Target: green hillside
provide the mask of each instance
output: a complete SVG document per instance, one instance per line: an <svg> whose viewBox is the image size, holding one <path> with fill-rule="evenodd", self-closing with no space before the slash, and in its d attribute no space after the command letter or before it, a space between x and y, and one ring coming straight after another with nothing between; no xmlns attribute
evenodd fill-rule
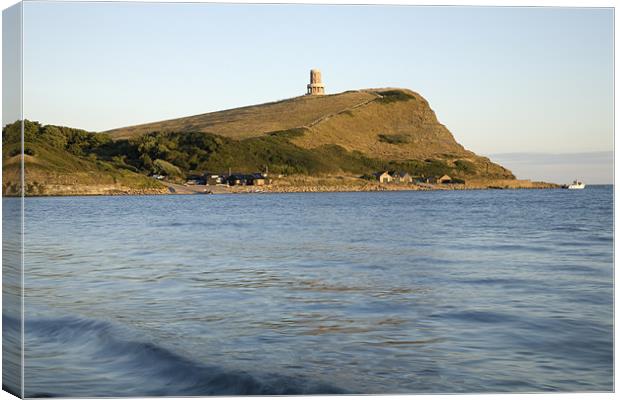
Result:
<svg viewBox="0 0 620 400"><path fill-rule="evenodd" d="M403 89L370 89L325 96L304 96L276 102L114 130L106 133L89 132L78 129L25 121L24 128L27 193L39 195L52 194L155 193L166 192L166 187L146 175L161 174L173 181L181 182L189 175L209 172L255 172L267 169L272 173L286 175L370 177L373 173L384 170L406 171L415 176L434 176L446 174L466 181L491 179L514 180L512 173L504 168L463 148L437 119L428 102L415 92ZM3 193L14 194L18 191L20 156L20 125L16 123L3 127Z"/></svg>
<svg viewBox="0 0 620 400"><path fill-rule="evenodd" d="M425 99L417 93L404 89L387 88L352 91L326 96L303 96L281 101L118 129L106 132L118 141L137 145L152 161L156 158L168 160L185 171L206 169L216 171L254 169L268 165L271 171L306 173L310 174L347 172L363 174L383 168L397 168L424 175L431 170L463 176L492 178L515 179L511 172L487 159L463 148L445 126L441 124ZM156 140L163 151L159 151L148 143ZM134 162L135 167L145 168L149 165Z"/></svg>
<svg viewBox="0 0 620 400"><path fill-rule="evenodd" d="M27 195L72 194L117 194L162 193L168 191L164 185L137 172L131 167L112 162L101 161L90 150L110 141L106 136L100 137L96 134L70 128L49 126L44 126L25 120L25 143L24 147L25 187ZM2 151L3 163L3 195L18 195L20 191L21 147L19 142L20 124L16 122L3 128L3 147Z"/></svg>
<svg viewBox="0 0 620 400"><path fill-rule="evenodd" d="M450 162L440 159L416 160L391 160L370 157L358 151L350 151L336 144L327 144L310 149L295 145L294 140L305 134L305 129L294 129L286 131L275 132L265 136L238 140L231 139L208 133L149 133L134 139L115 141L112 147L100 149L99 157L107 157L121 151L127 154L126 162L144 172L165 172L157 169L155 161L164 160L178 167L187 174L207 171L226 172L229 168L237 172L249 172L262 171L268 168L271 173L286 174L319 175L332 174L369 175L380 170L401 170L416 175L429 176L447 174L452 174L456 177L471 175L475 169L469 161L459 159L454 162Z"/></svg>

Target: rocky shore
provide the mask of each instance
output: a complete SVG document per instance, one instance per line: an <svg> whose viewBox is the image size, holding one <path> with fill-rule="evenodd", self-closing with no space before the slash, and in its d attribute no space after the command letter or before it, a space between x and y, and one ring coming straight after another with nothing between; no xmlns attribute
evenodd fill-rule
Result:
<svg viewBox="0 0 620 400"><path fill-rule="evenodd" d="M273 184L262 186L216 186L168 184L171 194L206 194L255 193L307 193L330 192L368 192L391 191L419 191L442 190L472 190L495 189L548 189L561 188L557 184L542 182L535 182L528 180L512 180L508 179L492 180L473 180L464 184L408 184L382 183L349 177L332 177L326 178L304 177L290 177L290 178L277 180Z"/></svg>
<svg viewBox="0 0 620 400"><path fill-rule="evenodd" d="M398 191L462 190L505 189L548 189L561 188L557 184L542 182L535 182L528 180L486 180L470 181L464 184L406 184L382 183L347 177L316 178L312 177L295 177L287 179L281 179L269 185L259 186L222 186L188 185L166 182L156 187L146 188L138 188L121 185L47 185L34 188L29 186L25 195L30 196L87 196L110 195L124 195L215 194L253 193L307 193L330 192L365 192ZM15 194L4 193L10 196Z"/></svg>
<svg viewBox="0 0 620 400"><path fill-rule="evenodd" d="M169 189L163 185L159 187L147 188L138 188L121 185L41 185L35 188L28 186L26 192L26 197L61 196L101 196L124 195L161 195L170 193ZM15 193L5 193L5 196L14 197Z"/></svg>
<svg viewBox="0 0 620 400"><path fill-rule="evenodd" d="M341 192L367 192L390 191L420 191L443 190L473 190L496 189L548 189L561 188L556 184L541 182L534 182L526 180L499 180L497 181L488 181L474 182L463 184L392 184L370 183L355 185L342 184L340 185L287 185L277 184L260 187L243 186L227 188L226 193L253 193L257 192L276 193Z"/></svg>

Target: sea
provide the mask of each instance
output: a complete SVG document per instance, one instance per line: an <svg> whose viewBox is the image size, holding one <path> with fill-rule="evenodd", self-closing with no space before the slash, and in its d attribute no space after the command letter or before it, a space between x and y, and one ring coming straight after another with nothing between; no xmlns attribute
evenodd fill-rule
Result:
<svg viewBox="0 0 620 400"><path fill-rule="evenodd" d="M498 190L80 197L25 198L24 203L24 391L28 397L173 396L304 394L375 394L553 392L607 392L613 390L613 186L589 186L584 190ZM19 393L19 349L6 348L7 339L18 347L22 310L7 291L19 291L19 275L12 275L5 265L5 305L2 318L5 341L4 387ZM20 199L3 198L4 218L16 218ZM18 258L10 246L20 242L5 235L5 263Z"/></svg>

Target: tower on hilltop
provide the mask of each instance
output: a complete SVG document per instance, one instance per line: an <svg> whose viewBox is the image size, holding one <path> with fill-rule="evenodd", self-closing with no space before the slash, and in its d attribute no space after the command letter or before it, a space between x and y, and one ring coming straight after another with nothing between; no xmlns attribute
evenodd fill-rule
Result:
<svg viewBox="0 0 620 400"><path fill-rule="evenodd" d="M322 81L322 77L320 69L311 69L310 74L310 84L307 85L307 95L325 95L325 87Z"/></svg>

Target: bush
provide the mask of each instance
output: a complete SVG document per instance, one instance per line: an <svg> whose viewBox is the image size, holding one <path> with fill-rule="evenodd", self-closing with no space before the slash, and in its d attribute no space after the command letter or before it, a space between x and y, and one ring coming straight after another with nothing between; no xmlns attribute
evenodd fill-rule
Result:
<svg viewBox="0 0 620 400"><path fill-rule="evenodd" d="M13 157L19 155L21 155L21 147L18 143L14 143L10 145L4 145L3 152L3 158L4 156L5 158L4 153L5 154L9 157Z"/></svg>
<svg viewBox="0 0 620 400"><path fill-rule="evenodd" d="M54 147L61 149L65 149L67 145L67 137L61 130L61 129L55 126L48 125L44 127L41 131L41 141Z"/></svg>
<svg viewBox="0 0 620 400"><path fill-rule="evenodd" d="M182 171L174 165L164 160L158 159L153 162L155 172L158 173L169 176L178 177L182 177L183 175Z"/></svg>
<svg viewBox="0 0 620 400"><path fill-rule="evenodd" d="M385 134L378 134L379 140L381 142L387 143L390 144L405 144L410 142L410 138L406 135L402 134L395 134L391 135Z"/></svg>
<svg viewBox="0 0 620 400"><path fill-rule="evenodd" d="M7 125L2 129L2 141L3 145L21 143L21 122L19 120Z"/></svg>
<svg viewBox="0 0 620 400"><path fill-rule="evenodd" d="M415 96L400 90L390 90L386 91L376 92L383 97L378 99L379 102L384 104L396 102L400 102L407 101L415 99Z"/></svg>
<svg viewBox="0 0 620 400"><path fill-rule="evenodd" d="M475 174L477 171L475 164L469 161L465 160L458 160L454 163L457 169L469 175Z"/></svg>
<svg viewBox="0 0 620 400"><path fill-rule="evenodd" d="M303 136L306 130L305 128L292 128L292 129L276 131L270 132L269 135L271 136L283 138L291 138Z"/></svg>
<svg viewBox="0 0 620 400"><path fill-rule="evenodd" d="M25 155L34 156L36 155L36 151L35 150L29 143L25 143L24 146L24 153Z"/></svg>
<svg viewBox="0 0 620 400"><path fill-rule="evenodd" d="M451 169L446 162L438 159L427 159L421 169L420 175L425 176L440 176L446 174L451 174Z"/></svg>

